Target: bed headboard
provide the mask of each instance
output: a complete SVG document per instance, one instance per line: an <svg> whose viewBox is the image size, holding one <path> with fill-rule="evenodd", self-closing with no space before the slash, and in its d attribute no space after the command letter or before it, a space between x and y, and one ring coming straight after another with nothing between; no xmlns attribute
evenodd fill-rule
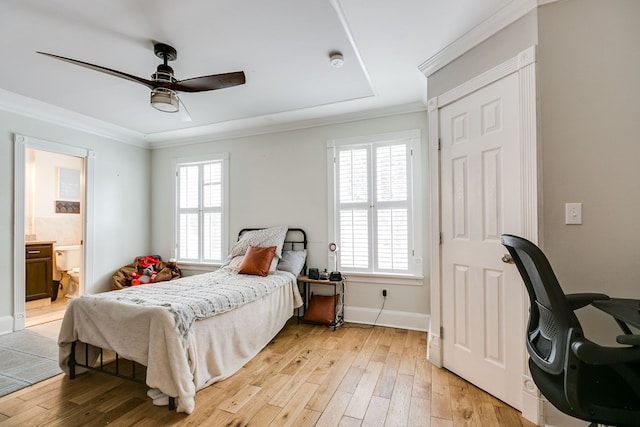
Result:
<svg viewBox="0 0 640 427"><path fill-rule="evenodd" d="M283 250L298 250L307 249L307 240L306 233L303 229L299 228L289 228L285 237L284 245L283 246ZM238 241L241 237L245 232L251 231L265 229L264 228L247 228L241 229L238 235ZM305 261L302 271L302 275L306 274L307 265Z"/></svg>
<svg viewBox="0 0 640 427"><path fill-rule="evenodd" d="M283 249L286 250L301 250L307 248L307 240L306 233L303 229L299 228L289 228L285 237ZM245 228L241 230L238 235L238 241L245 232L257 230L264 229L264 227L260 228Z"/></svg>

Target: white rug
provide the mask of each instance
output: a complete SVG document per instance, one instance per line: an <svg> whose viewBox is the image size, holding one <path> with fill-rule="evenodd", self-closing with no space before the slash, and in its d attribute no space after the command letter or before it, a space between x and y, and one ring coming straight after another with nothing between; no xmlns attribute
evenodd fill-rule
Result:
<svg viewBox="0 0 640 427"><path fill-rule="evenodd" d="M27 329L0 336L0 397L51 377L62 373L58 365L58 346L56 341Z"/></svg>

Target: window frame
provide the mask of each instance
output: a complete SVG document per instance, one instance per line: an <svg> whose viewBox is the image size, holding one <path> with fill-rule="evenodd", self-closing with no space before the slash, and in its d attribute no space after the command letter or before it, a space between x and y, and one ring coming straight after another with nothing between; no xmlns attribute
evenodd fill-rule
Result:
<svg viewBox="0 0 640 427"><path fill-rule="evenodd" d="M328 242L336 242L340 246L338 239L339 234L338 189L337 166L338 152L341 148L350 147L367 146L372 156L368 159L369 181L368 188L376 189L375 176L373 172L375 159L374 152L376 146L398 143L406 143L409 151L407 167L409 176L407 202L409 222L408 263L408 268L406 272L395 270L383 270L377 268L378 261L377 240L375 236L377 228L377 218L376 211L379 207L369 209L369 267L365 269L344 268L340 266L338 254L329 251L328 260L329 269L338 269L352 277L376 277L419 279L423 278L422 250L423 246L422 227L422 200L421 196L422 178L421 137L419 128L402 131L330 140L327 143L328 208ZM382 202L386 204L395 202ZM370 198L375 197L371 193Z"/></svg>
<svg viewBox="0 0 640 427"><path fill-rule="evenodd" d="M229 153L219 153L213 154L175 158L173 161L173 196L174 203L172 223L172 244L171 257L176 259L182 266L216 266L222 264L229 250ZM184 166L195 165L201 165L220 162L222 166L221 176L222 184L222 204L220 211L222 215L221 224L222 229L221 242L221 260L206 261L203 259L202 224L202 215L207 211L200 205L197 209L199 216L199 231L201 238L198 250L199 253L198 260L178 258L179 232L179 215L181 210L179 206L179 168ZM201 192L203 184L201 176L198 183Z"/></svg>

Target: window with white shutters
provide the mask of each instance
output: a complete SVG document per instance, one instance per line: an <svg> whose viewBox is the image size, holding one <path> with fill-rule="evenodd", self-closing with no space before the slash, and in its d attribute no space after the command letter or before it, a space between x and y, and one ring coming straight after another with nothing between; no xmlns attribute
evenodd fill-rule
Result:
<svg viewBox="0 0 640 427"><path fill-rule="evenodd" d="M205 161L191 161L184 159L176 161L176 233L175 256L179 261L195 263L221 263L227 251L226 243L227 229L226 199L227 189L227 155L221 155Z"/></svg>
<svg viewBox="0 0 640 427"><path fill-rule="evenodd" d="M330 202L333 228L330 232L330 240L335 242L338 247L333 266L345 272L381 273L419 275L422 267L416 258L416 243L421 241L416 235L414 224L420 212L414 204L414 194L416 174L416 144L419 148L419 133L412 132L330 142L329 146L333 169L330 179Z"/></svg>

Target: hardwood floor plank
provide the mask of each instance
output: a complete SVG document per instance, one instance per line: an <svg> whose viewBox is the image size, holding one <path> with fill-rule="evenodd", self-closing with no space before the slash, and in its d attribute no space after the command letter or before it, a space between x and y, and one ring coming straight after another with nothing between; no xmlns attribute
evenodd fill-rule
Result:
<svg viewBox="0 0 640 427"><path fill-rule="evenodd" d="M392 393L398 373L398 368L400 363L401 355L397 353L389 353L386 359L375 389L373 395L389 399Z"/></svg>
<svg viewBox="0 0 640 427"><path fill-rule="evenodd" d="M301 369L296 372L282 388L279 393L274 396L269 403L275 406L284 407L288 401L290 401L304 383L307 382L306 380L313 372L324 356L323 351L327 351L324 349L320 349L318 354L310 354L302 364L301 362Z"/></svg>
<svg viewBox="0 0 640 427"><path fill-rule="evenodd" d="M364 418L364 416L381 372L384 365L381 362L371 361L367 366L353 394L353 396L345 412L345 415L351 417L360 419Z"/></svg>
<svg viewBox="0 0 640 427"><path fill-rule="evenodd" d="M388 426L406 426L408 421L409 412L411 400L411 396L413 384L413 377L403 374L399 374L391 397L385 425Z"/></svg>
<svg viewBox="0 0 640 427"><path fill-rule="evenodd" d="M246 423L242 423L235 419L224 425L237 426L248 426L252 425L259 426L266 426L270 424L276 417L283 408L271 405L266 404L261 409Z"/></svg>
<svg viewBox="0 0 640 427"><path fill-rule="evenodd" d="M390 352L402 353L408 334L408 331L404 329L398 329L393 329L392 340L390 346Z"/></svg>
<svg viewBox="0 0 640 427"><path fill-rule="evenodd" d="M47 410L43 408L38 406L34 406L27 411L22 412L16 415L10 417L6 419L2 422L2 427L25 426L38 426L38 423L41 416L47 415Z"/></svg>
<svg viewBox="0 0 640 427"><path fill-rule="evenodd" d="M417 357L416 352L417 344L412 347L403 347L401 355L400 363L398 368L398 372L404 374L410 375L414 375L415 371L416 361Z"/></svg>
<svg viewBox="0 0 640 427"><path fill-rule="evenodd" d="M436 417L431 417L431 420L430 427L454 427L454 422L450 419L444 419Z"/></svg>
<svg viewBox="0 0 640 427"><path fill-rule="evenodd" d="M285 405L274 419L269 425L275 427L284 427L293 426L297 418L303 410L311 397L316 391L319 385L308 383L304 383L297 394Z"/></svg>
<svg viewBox="0 0 640 427"><path fill-rule="evenodd" d="M433 366L431 369L432 378L431 395L431 409L433 417L449 420L453 420L450 391L448 381L448 372L444 369Z"/></svg>
<svg viewBox="0 0 640 427"><path fill-rule="evenodd" d="M370 360L373 361L379 362L383 362L384 363L386 359L390 349L390 345L378 344Z"/></svg>
<svg viewBox="0 0 640 427"><path fill-rule="evenodd" d="M231 377L203 389L196 394L196 410L190 415L168 411L166 407L156 407L146 395L147 386L93 372L80 375L73 381L61 375L0 398L0 426L108 426L112 427L237 426L362 426L395 425L429 427L457 427L467 425L506 427L534 427L519 412L444 369L438 369L425 360L427 333L375 326L346 324L335 331L323 326L297 323L293 320L253 359Z"/></svg>
<svg viewBox="0 0 640 427"><path fill-rule="evenodd" d="M319 418L322 414L319 412L304 408L301 412L297 419L295 421L293 425L296 427L312 427L316 426Z"/></svg>
<svg viewBox="0 0 640 427"><path fill-rule="evenodd" d="M366 370L365 368L351 366L344 377L338 388L338 390L346 392L353 394Z"/></svg>
<svg viewBox="0 0 640 427"><path fill-rule="evenodd" d="M348 405L352 397L353 394L341 391L337 391L329 402L325 410L318 420L316 427L332 427L338 425L343 416Z"/></svg>
<svg viewBox="0 0 640 427"><path fill-rule="evenodd" d="M432 391L432 364L425 359L427 358L417 358L415 368L414 374L413 395L418 398L425 399L430 399Z"/></svg>
<svg viewBox="0 0 640 427"><path fill-rule="evenodd" d="M422 427L429 426L430 422L431 415L430 404L430 400L428 399L417 398L412 396L410 404L409 414L409 418L407 424L408 427ZM490 424L486 424L487 426Z"/></svg>
<svg viewBox="0 0 640 427"><path fill-rule="evenodd" d="M362 425L361 420L350 417L344 416L340 421L340 422L337 427L359 427Z"/></svg>
<svg viewBox="0 0 640 427"><path fill-rule="evenodd" d="M339 387L351 366L352 363L356 356L355 352L350 351L343 354L341 358L332 366L325 380L319 386L317 391L308 403L307 408L322 412L324 411L333 394Z"/></svg>
<svg viewBox="0 0 640 427"><path fill-rule="evenodd" d="M337 363L344 351L339 349L334 349L328 351L324 356L320 362L309 376L308 376L306 381L312 383L320 385L325 381L330 372L332 367Z"/></svg>
<svg viewBox="0 0 640 427"><path fill-rule="evenodd" d="M343 340L340 345L340 348L347 351L353 351L358 352L362 349L370 334L373 329L372 326L361 325L357 325L345 324L344 329L345 332L343 336Z"/></svg>
<svg viewBox="0 0 640 427"><path fill-rule="evenodd" d="M248 402L258 393L262 390L262 388L247 384L236 393L231 398L227 399L221 403L218 407L218 409L226 411L235 414Z"/></svg>
<svg viewBox="0 0 640 427"><path fill-rule="evenodd" d="M277 408L269 422L273 419L282 408L268 404L269 400L283 389L290 380L290 376L281 374L277 374L265 382L258 393L252 397L250 401L243 405L240 412L230 419L231 425L245 425L251 423L253 418L256 417L261 420L265 420L272 412L269 408Z"/></svg>
<svg viewBox="0 0 640 427"><path fill-rule="evenodd" d="M379 397L374 395L372 397L366 412L362 421L362 426L373 427L382 427L385 423L390 402L388 398Z"/></svg>

